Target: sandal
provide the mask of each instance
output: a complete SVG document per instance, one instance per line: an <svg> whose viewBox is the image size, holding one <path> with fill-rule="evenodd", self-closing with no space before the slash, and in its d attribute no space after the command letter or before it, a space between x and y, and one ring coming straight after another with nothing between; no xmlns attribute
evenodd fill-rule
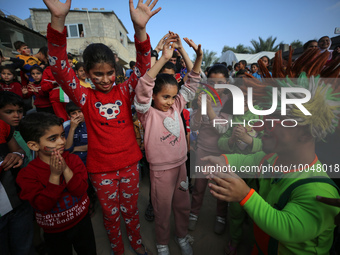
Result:
<svg viewBox="0 0 340 255"><path fill-rule="evenodd" d="M143 253L139 253L130 246L130 249L137 255L152 255L152 253L151 252L147 250L147 248L142 244L143 249L144 247L145 252Z"/></svg>
<svg viewBox="0 0 340 255"><path fill-rule="evenodd" d="M150 202L145 212L145 219L150 222L154 221L155 215L154 217L153 207L151 203Z"/></svg>

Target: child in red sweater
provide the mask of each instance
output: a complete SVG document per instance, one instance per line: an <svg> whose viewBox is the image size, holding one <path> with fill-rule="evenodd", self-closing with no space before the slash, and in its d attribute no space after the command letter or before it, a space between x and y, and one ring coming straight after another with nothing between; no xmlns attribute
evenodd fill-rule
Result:
<svg viewBox="0 0 340 255"><path fill-rule="evenodd" d="M41 84L43 69L39 66L34 66L30 69L30 73L31 77L34 79L34 82L29 82L29 84L22 89L23 94L24 98L29 98L33 96L34 96L34 103L37 112L48 112L54 114L53 108L51 103L49 99L49 95L43 91L42 92Z"/></svg>
<svg viewBox="0 0 340 255"><path fill-rule="evenodd" d="M20 198L24 200L28 200L34 209L37 222L44 231L44 238L49 250L50 255L68 254L72 255L72 245L77 254L86 254L91 255L96 254L96 246L90 217L88 213L89 199L87 195L87 172L85 166L78 156L64 151L66 142L62 119L53 114L41 112L27 115L20 123L21 134L30 149L36 152L38 157L30 162L27 167L23 168L19 173L17 178L17 182L21 188Z"/></svg>
<svg viewBox="0 0 340 255"><path fill-rule="evenodd" d="M148 254L142 244L137 206L139 187L139 171L137 165L142 155L136 140L132 119L131 108L131 102L134 97L134 91L139 77L145 73L150 66L150 59L151 47L149 38L146 32L146 25L150 18L158 12L160 8L152 11L157 2L149 0L145 3L139 1L136 9L133 5L133 0L129 1L131 18L135 31L135 41L137 56L137 62L134 72L126 82L115 85L117 65L112 50L102 43L92 43L84 51L83 56L85 67L85 71L95 86L95 90L81 86L73 70L69 65L67 60L65 18L70 9L71 1L67 0L66 3L52 0L43 0L51 13L51 22L48 26L47 33L49 52L49 60L52 72L57 82L74 103L80 107L84 115L87 127L88 139L87 169L92 183L95 188L103 210L104 218L104 224L110 239L112 249L116 255L124 254L124 248L120 228L120 212L125 220L130 244L137 254Z"/></svg>
<svg viewBox="0 0 340 255"><path fill-rule="evenodd" d="M1 75L0 86L0 90L3 91L9 91L13 92L21 97L23 96L21 88L21 84L17 81L17 77L16 76L15 71L12 67L8 66L2 66L0 70Z"/></svg>

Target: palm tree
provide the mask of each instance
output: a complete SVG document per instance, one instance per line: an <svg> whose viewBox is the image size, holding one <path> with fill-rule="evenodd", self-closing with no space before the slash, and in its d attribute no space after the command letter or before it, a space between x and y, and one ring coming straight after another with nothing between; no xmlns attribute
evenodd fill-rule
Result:
<svg viewBox="0 0 340 255"><path fill-rule="evenodd" d="M303 43L299 40L294 40L291 44L292 48L294 49L298 48L303 47Z"/></svg>
<svg viewBox="0 0 340 255"><path fill-rule="evenodd" d="M226 45L225 45L222 50L222 53L227 51L230 50L234 52L235 53L248 53L250 52L249 48L244 46L243 44L240 44L235 47L237 48L233 47L230 47Z"/></svg>
<svg viewBox="0 0 340 255"><path fill-rule="evenodd" d="M217 54L216 52L203 49L203 53L202 66L202 70L204 70L208 67L212 65L217 59Z"/></svg>
<svg viewBox="0 0 340 255"><path fill-rule="evenodd" d="M253 47L248 49L252 52L250 53L257 53L263 51L276 51L279 49L279 45L283 43L284 42L281 42L278 44L274 46L275 42L277 39L277 37L274 38L271 36L264 40L260 37L259 36L259 41L254 40L251 40L251 43Z"/></svg>

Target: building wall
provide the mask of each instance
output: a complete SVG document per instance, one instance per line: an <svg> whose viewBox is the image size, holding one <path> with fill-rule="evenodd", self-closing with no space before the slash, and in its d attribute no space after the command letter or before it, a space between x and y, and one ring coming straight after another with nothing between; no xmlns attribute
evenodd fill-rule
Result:
<svg viewBox="0 0 340 255"><path fill-rule="evenodd" d="M80 11L71 10L67 16L65 23L66 25L71 24L83 24L84 30L84 37L74 38L67 38L67 51L79 56L80 56L88 44L93 43L103 43L110 47L115 52L117 52L120 59L120 64L125 65L136 58L136 54L135 50L131 50L131 46L129 46L126 29L124 27L113 12L89 11ZM47 25L50 21L51 17L49 12L47 10L39 9L30 9L33 28L46 36Z"/></svg>

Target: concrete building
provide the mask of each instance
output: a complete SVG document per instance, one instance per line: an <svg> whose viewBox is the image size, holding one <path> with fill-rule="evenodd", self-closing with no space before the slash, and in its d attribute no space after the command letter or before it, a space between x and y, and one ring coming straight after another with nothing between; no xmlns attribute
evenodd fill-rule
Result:
<svg viewBox="0 0 340 255"><path fill-rule="evenodd" d="M127 36L128 32L121 21L113 11L109 11L102 8L93 8L91 11L86 8L75 8L68 13L65 23L68 35L67 44L67 51L79 57L80 58L85 48L92 43L103 43L111 48L115 52L117 53L120 60L120 64L123 66L127 65L130 61L135 61L136 57L134 42L131 42ZM47 26L51 19L51 15L47 9L30 8L30 16L29 20L32 26L33 30L37 31L46 36Z"/></svg>
<svg viewBox="0 0 340 255"><path fill-rule="evenodd" d="M0 25L1 29L0 38L0 49L3 53L4 56L9 57L15 57L16 53L14 46L14 41L23 41L32 49L33 53L37 53L40 47L47 46L47 41L46 37L35 31L29 28L29 25L23 20L13 15L6 16L5 14L0 11Z"/></svg>

